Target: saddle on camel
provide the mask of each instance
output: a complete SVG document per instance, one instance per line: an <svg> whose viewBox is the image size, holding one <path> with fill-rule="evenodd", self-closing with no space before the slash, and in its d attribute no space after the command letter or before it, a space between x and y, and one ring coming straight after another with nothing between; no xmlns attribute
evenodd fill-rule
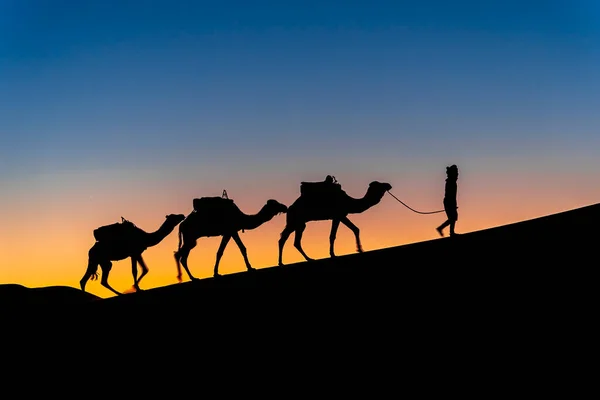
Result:
<svg viewBox="0 0 600 400"><path fill-rule="evenodd" d="M341 194L342 193L341 184L337 181L335 177L331 175L327 175L324 181L310 182L302 181L300 188L301 196L304 196L312 198L321 197L329 197Z"/></svg>
<svg viewBox="0 0 600 400"><path fill-rule="evenodd" d="M227 191L223 189L223 193L221 197L215 196L210 196L193 199L193 213L194 213L201 218L207 220L212 221L212 223L219 223L225 219L229 219L233 216L242 214L242 213L238 206L235 204L233 199L228 198Z"/></svg>
<svg viewBox="0 0 600 400"><path fill-rule="evenodd" d="M125 239L129 234L133 232L137 229L134 223L121 217L121 222L116 223L102 226L94 230L93 234L96 241L121 240Z"/></svg>
<svg viewBox="0 0 600 400"><path fill-rule="evenodd" d="M223 193L221 197L215 196L210 196L198 198L193 198L193 209L196 213L200 212L214 214L212 215L217 215L230 212L233 210L238 210L237 205L235 205L233 199L228 198L226 190L223 190Z"/></svg>

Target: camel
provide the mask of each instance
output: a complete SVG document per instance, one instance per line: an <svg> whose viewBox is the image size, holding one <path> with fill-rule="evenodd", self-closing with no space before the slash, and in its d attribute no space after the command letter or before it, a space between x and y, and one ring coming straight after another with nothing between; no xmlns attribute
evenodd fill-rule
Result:
<svg viewBox="0 0 600 400"><path fill-rule="evenodd" d="M295 232L294 246L307 261L313 261L302 248L301 240L308 221L317 221L332 220L330 235L330 256L335 258L334 245L337 231L340 223L348 227L355 235L357 252L363 252L359 234L359 228L348 219L348 214L354 214L361 213L379 203L385 193L393 188L390 184L374 181L370 183L366 193L362 198L352 198L343 191L338 183L331 183L331 179L324 182L303 182L300 197L289 207L286 217L286 225L280 236L279 243L279 267L284 265L282 260L284 246L291 233ZM310 194L307 189L309 185L317 187L316 183L323 188L320 193L314 192Z"/></svg>
<svg viewBox="0 0 600 400"><path fill-rule="evenodd" d="M133 290L140 291L139 283L148 272L148 269L142 257L142 253L148 248L156 245L169 235L179 223L185 219L185 215L181 214L168 214L164 222L156 231L148 233L137 227L130 222L123 219L123 224L128 223L130 227L130 231L122 238L97 240L88 253L88 267L83 277L80 282L81 289L85 291L86 284L89 279L94 280L98 279L98 265L100 265L102 272L101 285L118 295L122 294L111 287L108 281L109 274L112 268L112 261L116 261L123 260L129 257L132 263L132 273L134 281ZM142 269L141 275L137 278L137 266L138 262Z"/></svg>
<svg viewBox="0 0 600 400"><path fill-rule="evenodd" d="M174 252L178 273L177 278L180 283L182 279L181 265L192 281L198 280L191 273L187 262L190 251L196 246L198 238L207 237L223 236L216 255L216 261L214 267L214 277L220 277L218 270L220 261L226 247L230 240L233 239L241 251L248 272L254 270L249 261L246 249L238 233L239 231L252 230L271 220L276 215L287 212L288 207L271 198L256 214L250 215L245 214L234 204L232 199L209 198L194 199L194 209L179 226L179 243L178 250ZM211 203L205 203L196 205L196 201L211 200Z"/></svg>

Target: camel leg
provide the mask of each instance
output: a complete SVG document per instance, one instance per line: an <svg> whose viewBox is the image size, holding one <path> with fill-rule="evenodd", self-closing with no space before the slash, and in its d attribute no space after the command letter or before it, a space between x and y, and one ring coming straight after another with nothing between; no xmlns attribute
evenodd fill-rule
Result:
<svg viewBox="0 0 600 400"><path fill-rule="evenodd" d="M132 274L134 282L133 287L134 289L137 288L138 281L137 276L137 260L135 256L131 256L131 262Z"/></svg>
<svg viewBox="0 0 600 400"><path fill-rule="evenodd" d="M84 275L80 281L80 284L81 290L85 292L85 288L88 280L96 273L98 265L98 263L90 258L88 261L88 266L86 271Z"/></svg>
<svg viewBox="0 0 600 400"><path fill-rule="evenodd" d="M248 271L251 271L255 269L250 265L250 263L247 254L247 250L240 237L238 233L237 232L232 235L233 239L238 246L241 252L245 262Z"/></svg>
<svg viewBox="0 0 600 400"><path fill-rule="evenodd" d="M331 257L335 257L334 246L335 241L337 232L340 222L341 221L337 219L333 219L332 222L330 235L329 239L330 243L330 255Z"/></svg>
<svg viewBox="0 0 600 400"><path fill-rule="evenodd" d="M360 231L358 227L351 222L347 217L346 217L341 220L341 224L342 223L348 227L354 234L356 239L357 251L358 252L362 254L363 250L360 239L360 234L359 236Z"/></svg>
<svg viewBox="0 0 600 400"><path fill-rule="evenodd" d="M216 255L216 260L214 268L214 277L217 277L221 275L218 272L218 267L223 254L225 249L231 238L231 235L223 235L222 238L221 242Z"/></svg>
<svg viewBox="0 0 600 400"><path fill-rule="evenodd" d="M196 246L197 242L195 240L190 243L189 241L185 243L183 247L175 253L175 258L177 265L178 273L177 278L180 283L182 281L181 277L182 275L180 266L183 266L191 281L198 280L191 273L188 267L187 262L188 257L191 250Z"/></svg>
<svg viewBox="0 0 600 400"><path fill-rule="evenodd" d="M108 282L108 278L110 271L112 267L112 262L108 261L109 262L103 263L101 264L102 272L101 285L108 289L117 295L121 295L121 293L112 288Z"/></svg>
<svg viewBox="0 0 600 400"><path fill-rule="evenodd" d="M301 241L303 233L306 227L306 226L305 222L296 228L295 235L294 245L301 254L306 260L307 261L313 261L304 251L301 245Z"/></svg>
<svg viewBox="0 0 600 400"><path fill-rule="evenodd" d="M178 282L182 283L182 272L180 260L181 256L181 250L174 252L174 257L176 262L177 272L177 278Z"/></svg>
<svg viewBox="0 0 600 400"><path fill-rule="evenodd" d="M142 255L140 253L140 255L136 257L138 263L142 269L142 272L139 278L140 279L135 280L135 275L134 278L134 288L137 290L135 291L139 291L143 290L139 287L139 284L144 276L148 273L149 270L143 259Z"/></svg>
<svg viewBox="0 0 600 400"><path fill-rule="evenodd" d="M278 243L279 245L279 257L278 264L279 266L283 266L282 256L285 243L291 234L294 230L287 225L286 226L280 235L280 238Z"/></svg>

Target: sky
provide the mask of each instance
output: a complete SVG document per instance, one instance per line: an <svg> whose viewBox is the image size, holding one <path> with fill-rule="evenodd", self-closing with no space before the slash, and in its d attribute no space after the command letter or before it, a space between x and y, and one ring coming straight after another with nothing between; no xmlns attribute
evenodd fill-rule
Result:
<svg viewBox="0 0 600 400"><path fill-rule="evenodd" d="M350 196L362 198L370 181L390 182L393 194L415 210L426 212L442 209L446 165L459 165L457 233L472 232L597 203L600 199L600 112L600 3L593 0L546 1L320 0L252 1L0 0L0 282L35 287L59 285L77 287L84 274L95 228L127 218L149 233L159 228L168 213L191 213L193 197L220 196L224 189L245 213L255 214L271 197L289 206L299 195L300 181L317 181L333 174ZM360 229L365 251L440 238L434 228L444 221L444 214L416 214L387 194L377 206L350 218ZM281 214L257 229L240 234L255 268L276 266L278 237L286 222ZM176 284L176 231L143 254L150 271L141 283L142 289ZM190 269L199 278L211 276L219 238L201 238L189 258ZM328 257L329 222L309 222L303 238L304 249L314 258ZM109 282L120 292L132 287L130 260L115 261ZM242 256L233 241L225 251L220 268L223 274L245 271ZM353 233L341 226L336 244L337 255L355 252ZM303 261L293 244L293 236L284 250L284 263ZM89 282L86 290L103 298L113 295L97 282Z"/></svg>

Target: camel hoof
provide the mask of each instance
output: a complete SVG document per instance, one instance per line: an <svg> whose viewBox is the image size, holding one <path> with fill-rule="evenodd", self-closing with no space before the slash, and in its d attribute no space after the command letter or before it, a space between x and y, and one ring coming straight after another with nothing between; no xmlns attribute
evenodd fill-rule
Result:
<svg viewBox="0 0 600 400"><path fill-rule="evenodd" d="M223 276L222 275L217 273L216 272L213 276L214 278L218 278Z"/></svg>

